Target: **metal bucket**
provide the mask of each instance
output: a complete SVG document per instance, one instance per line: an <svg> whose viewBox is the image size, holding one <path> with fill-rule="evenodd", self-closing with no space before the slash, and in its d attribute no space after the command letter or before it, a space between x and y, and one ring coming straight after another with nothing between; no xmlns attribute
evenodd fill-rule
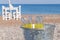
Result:
<svg viewBox="0 0 60 40"><path fill-rule="evenodd" d="M44 24L44 30L40 30L30 29L25 29L24 27L24 32L25 40L53 40L54 31L55 27L55 25L49 24Z"/></svg>

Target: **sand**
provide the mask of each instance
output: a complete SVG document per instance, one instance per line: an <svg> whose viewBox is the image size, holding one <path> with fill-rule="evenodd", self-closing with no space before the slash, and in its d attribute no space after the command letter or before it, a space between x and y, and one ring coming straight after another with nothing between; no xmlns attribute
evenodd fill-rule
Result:
<svg viewBox="0 0 60 40"><path fill-rule="evenodd" d="M25 40L23 32L24 31L21 27L20 29L20 25L22 25L23 24L20 19L18 20L13 20L15 19L9 20L5 21L7 20L2 20L2 17L0 15L0 40ZM32 23L37 23L35 21L35 17L38 16L42 16L43 17L42 20L43 18L43 23L49 23L58 24L56 23L60 24L60 15L23 15L21 16L28 19L28 16L32 16L33 18Z"/></svg>

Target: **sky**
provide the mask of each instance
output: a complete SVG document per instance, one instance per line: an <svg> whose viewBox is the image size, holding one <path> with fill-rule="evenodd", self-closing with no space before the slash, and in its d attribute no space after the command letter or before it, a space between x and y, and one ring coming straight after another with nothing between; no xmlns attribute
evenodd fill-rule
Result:
<svg viewBox="0 0 60 40"><path fill-rule="evenodd" d="M60 0L11 0L12 4L60 4ZM8 0L0 0L0 4L8 4Z"/></svg>

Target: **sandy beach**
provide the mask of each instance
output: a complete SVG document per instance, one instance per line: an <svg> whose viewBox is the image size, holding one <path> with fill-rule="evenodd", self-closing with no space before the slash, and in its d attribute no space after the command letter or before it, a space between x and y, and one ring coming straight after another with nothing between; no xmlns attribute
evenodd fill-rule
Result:
<svg viewBox="0 0 60 40"><path fill-rule="evenodd" d="M9 20L5 21L7 20L2 20L2 17L0 15L0 40L25 40L23 32L23 29L20 28L20 25L24 24L20 21L22 20L17 20L11 19L13 20ZM43 23L47 23L60 24L60 15L22 15L22 17L27 18L29 17L27 16L32 16L33 19L32 22L35 23L35 17L38 16L42 16L43 18Z"/></svg>

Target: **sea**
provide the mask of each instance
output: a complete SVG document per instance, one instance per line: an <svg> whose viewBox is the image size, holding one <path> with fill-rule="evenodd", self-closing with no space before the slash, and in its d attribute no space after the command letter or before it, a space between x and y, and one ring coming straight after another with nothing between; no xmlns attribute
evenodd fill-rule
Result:
<svg viewBox="0 0 60 40"><path fill-rule="evenodd" d="M11 4L15 7L21 6L21 14L60 14L60 4ZM9 4L0 4L0 16L2 12L2 6L10 7L9 6Z"/></svg>

